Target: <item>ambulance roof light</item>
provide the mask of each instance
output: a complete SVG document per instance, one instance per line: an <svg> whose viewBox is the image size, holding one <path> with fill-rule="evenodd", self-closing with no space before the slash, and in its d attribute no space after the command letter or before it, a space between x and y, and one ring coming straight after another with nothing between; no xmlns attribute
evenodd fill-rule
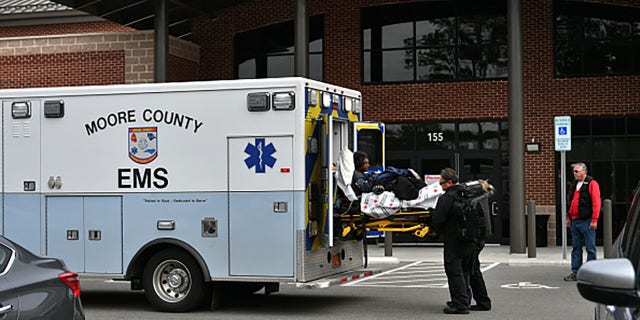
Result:
<svg viewBox="0 0 640 320"><path fill-rule="evenodd" d="M360 114L362 110L360 109L362 108L361 104L361 100L359 99L355 99L355 101L353 109L354 113L359 114Z"/></svg>
<svg viewBox="0 0 640 320"><path fill-rule="evenodd" d="M314 89L309 89L309 98L308 102L310 106L316 106L318 102L318 91Z"/></svg>
<svg viewBox="0 0 640 320"><path fill-rule="evenodd" d="M31 116L31 107L30 102L26 101L21 101L23 102L13 102L12 105L12 117L15 119L19 119L30 118Z"/></svg>
<svg viewBox="0 0 640 320"><path fill-rule="evenodd" d="M257 92L255 93L249 93L247 96L247 107L249 111L266 111L270 110L270 103L271 101L269 93L265 92Z"/></svg>
<svg viewBox="0 0 640 320"><path fill-rule="evenodd" d="M349 113L347 112L351 112L353 109L353 99L350 97L344 97L343 107L343 111Z"/></svg>
<svg viewBox="0 0 640 320"><path fill-rule="evenodd" d="M328 92L323 92L322 95L322 106L323 108L327 108L331 107L331 101L332 103L331 94Z"/></svg>
<svg viewBox="0 0 640 320"><path fill-rule="evenodd" d="M273 94L273 110L293 110L295 107L295 96L294 92L290 91L291 92L277 92Z"/></svg>

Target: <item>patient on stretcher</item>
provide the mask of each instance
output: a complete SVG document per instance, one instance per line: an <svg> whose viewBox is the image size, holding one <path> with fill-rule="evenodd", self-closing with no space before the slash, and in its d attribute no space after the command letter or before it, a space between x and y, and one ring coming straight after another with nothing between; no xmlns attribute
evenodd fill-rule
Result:
<svg viewBox="0 0 640 320"><path fill-rule="evenodd" d="M417 173L411 169L397 169L389 166L383 173L372 174L368 172L368 158L365 152L358 151L354 153L345 148L342 152L338 165L337 176L338 185L349 201L359 201L360 212L372 218L383 219L388 217L401 210L412 208L426 210L435 207L438 196L444 193L439 184L426 185Z"/></svg>

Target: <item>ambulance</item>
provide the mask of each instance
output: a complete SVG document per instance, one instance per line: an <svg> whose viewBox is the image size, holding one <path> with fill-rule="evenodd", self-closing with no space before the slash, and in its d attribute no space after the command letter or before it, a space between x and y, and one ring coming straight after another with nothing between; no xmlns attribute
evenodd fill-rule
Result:
<svg viewBox="0 0 640 320"><path fill-rule="evenodd" d="M83 278L96 277L130 281L132 290L144 290L149 303L158 310L174 312L188 311L210 301L214 309L227 293L264 291L275 292L283 282L305 287L322 286L370 274L364 267L363 240L344 240L334 234L333 208L336 194L335 165L343 150L358 150L357 139L363 136L369 153L383 161L384 125L362 123L362 95L357 91L303 78L266 79L1 90L2 116L2 188L0 229L3 235L34 252L63 259L69 268L80 273Z"/></svg>

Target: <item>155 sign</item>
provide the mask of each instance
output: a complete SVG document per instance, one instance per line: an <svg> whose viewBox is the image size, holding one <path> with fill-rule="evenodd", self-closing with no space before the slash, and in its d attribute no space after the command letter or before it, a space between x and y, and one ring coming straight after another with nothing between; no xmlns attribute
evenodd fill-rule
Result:
<svg viewBox="0 0 640 320"><path fill-rule="evenodd" d="M444 141L444 133L442 132L429 132L425 135L427 136L427 141L430 142L440 142Z"/></svg>

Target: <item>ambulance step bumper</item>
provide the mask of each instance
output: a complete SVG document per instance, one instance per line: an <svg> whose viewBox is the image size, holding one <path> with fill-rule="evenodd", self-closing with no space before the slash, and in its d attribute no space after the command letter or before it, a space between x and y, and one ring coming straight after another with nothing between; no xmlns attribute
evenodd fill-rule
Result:
<svg viewBox="0 0 640 320"><path fill-rule="evenodd" d="M380 269L362 269L364 270L359 270L347 272L316 280L308 282L301 282L295 283L296 287L299 288L317 289L318 288L326 288L331 286L344 284L351 281L357 280L368 277L372 275L380 272Z"/></svg>

